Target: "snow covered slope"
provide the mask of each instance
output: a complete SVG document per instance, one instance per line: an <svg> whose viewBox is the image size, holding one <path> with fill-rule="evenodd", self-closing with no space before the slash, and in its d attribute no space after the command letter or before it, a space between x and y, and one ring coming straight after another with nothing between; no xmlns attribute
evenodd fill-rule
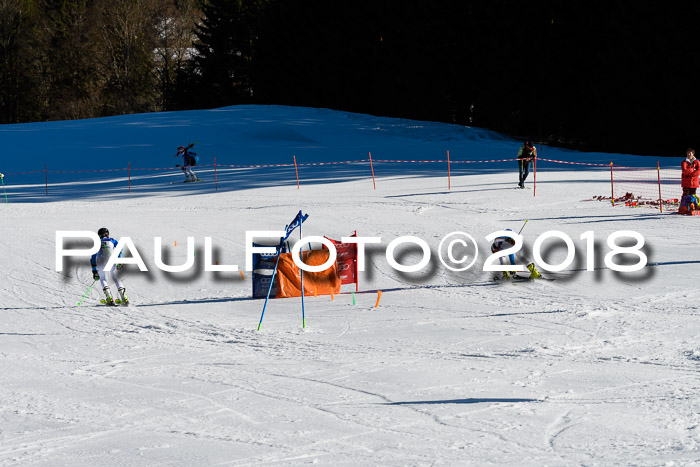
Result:
<svg viewBox="0 0 700 467"><path fill-rule="evenodd" d="M583 166L550 166L538 179L537 192L513 189L518 179L512 164L472 165L454 170L449 191L443 165L379 166L375 191L366 164L304 167L298 190L292 168L230 169L215 192L208 169L200 170L205 183L169 185L168 181L183 178L176 172L149 172L131 194L123 192L123 177L102 173L89 183L82 174L69 176L42 198L43 180L7 181L9 203L0 207L0 465L257 465L261 464L386 465L693 465L700 462L700 334L697 280L700 264L692 234L700 218L584 200L609 193L609 172ZM308 163L376 158L440 160L448 149L455 160L512 158L520 143L483 130L308 109L244 106L206 111L127 116L89 121L3 126L0 130L12 151L3 153L0 170L7 173L42 167L47 156L67 168L117 168L128 162L155 167L171 165L177 145L198 140L198 152L223 164L290 163L291 154ZM300 209L309 214L303 234L336 238L352 233L382 237L382 244L370 250L354 306L349 285L338 297L305 297L306 329L301 328L301 299L271 300L258 333L262 301L251 299L250 274L204 272L203 237L211 236L220 263L244 265L245 231L282 229ZM56 272L54 255L56 230L95 230L106 225L115 237L130 236L150 269L147 274L130 265L123 274L133 306L110 308L99 304L101 292L92 288L81 307L76 306L93 280L86 260L66 260L63 273ZM482 270L489 246L484 236L505 228L519 229L526 219L525 244L530 257L536 237L552 229L566 233L576 245L574 265L550 275L555 281L496 283ZM383 256L388 242L402 235L421 237L436 251L441 238L453 231L466 231L477 240L480 252L476 265L463 273L450 272L436 258L420 273L398 273ZM630 229L644 236L649 264L639 273L617 273L604 266L609 234ZM180 274L159 272L153 260L154 236L161 236L171 263L184 262L186 237L194 237L198 250L195 270ZM586 154L543 148L545 158L651 165L646 157ZM595 271L586 271L587 245L580 237L587 230L595 234ZM398 254L405 265L418 262L417 250L407 249ZM549 250L552 263L564 260L564 247Z"/></svg>

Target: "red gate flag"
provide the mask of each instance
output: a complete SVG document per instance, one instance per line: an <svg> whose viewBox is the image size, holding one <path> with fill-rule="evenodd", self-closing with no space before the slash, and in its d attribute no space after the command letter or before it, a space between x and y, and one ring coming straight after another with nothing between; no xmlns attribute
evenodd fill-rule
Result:
<svg viewBox="0 0 700 467"><path fill-rule="evenodd" d="M341 280L341 284L358 284L357 263L357 244L353 243L345 243L325 237L333 243L337 252L337 260L336 258L337 267ZM356 232L350 237L356 237L357 233Z"/></svg>

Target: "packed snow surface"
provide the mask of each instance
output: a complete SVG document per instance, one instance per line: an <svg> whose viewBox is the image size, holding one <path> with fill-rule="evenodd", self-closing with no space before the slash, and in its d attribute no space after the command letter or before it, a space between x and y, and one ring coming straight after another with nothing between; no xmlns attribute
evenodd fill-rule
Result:
<svg viewBox="0 0 700 467"><path fill-rule="evenodd" d="M538 167L536 191L531 174L525 190L518 189L515 162L452 165L449 188L446 163L375 163L375 189L367 156L382 160L443 160L448 150L453 161L513 159L521 142L479 129L303 108L242 106L205 111L165 113L82 121L0 126L5 148L0 160L8 200L0 208L0 466L84 466L317 464L330 465L695 465L700 462L700 292L697 283L700 262L695 234L700 219L646 206L631 208L590 199L610 193L610 176L605 167L547 164ZM305 329L300 298L269 300L261 329L257 330L264 301L251 299L251 273L204 271L204 237L212 237L216 261L245 268L246 230L282 230L300 210L309 215L303 235L382 237L382 244L367 247L367 267L360 275L360 292L346 284L339 296L304 297ZM105 225L115 238L130 236L150 271L141 272L131 264L123 272L131 307L101 306L102 291L94 286L77 306L93 280L87 258L66 258L59 273L55 261L56 230L96 230ZM486 235L507 228L518 231L524 224L525 256L532 258L535 240L551 229L567 234L575 245L575 261L561 272L543 274L555 281L495 282L483 268L490 251ZM633 230L643 237L647 265L639 272L614 272L605 263L610 234ZM401 273L390 266L385 256L388 243L400 236L420 237L431 246L431 263L418 273ZM471 234L480 249L473 268L452 273L437 259L439 241L455 230ZM656 168L656 159L625 155L591 154L538 147L542 158ZM175 147L198 140L200 184L179 184L185 177L173 167ZM193 237L197 249L195 268L185 273L165 273L154 266L154 238L160 236L169 265L185 262L187 237ZM563 262L568 252L562 240L549 239L543 248L551 265ZM299 166L299 189L294 167L237 168L233 165L290 164L294 155L300 163L359 161L347 164ZM130 193L126 172L47 173L20 172L118 169L130 167L164 169L132 173ZM419 248L398 248L396 258L403 264L416 264L423 254ZM616 263L635 264L637 255L617 255ZM681 157L660 162L664 167L679 167ZM213 156L221 166L214 175Z"/></svg>

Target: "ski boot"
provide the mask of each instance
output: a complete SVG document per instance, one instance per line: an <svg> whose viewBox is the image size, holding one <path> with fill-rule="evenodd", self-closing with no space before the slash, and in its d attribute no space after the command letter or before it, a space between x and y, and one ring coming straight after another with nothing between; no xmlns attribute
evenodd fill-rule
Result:
<svg viewBox="0 0 700 467"><path fill-rule="evenodd" d="M129 305L129 301L127 297L125 291L125 287L124 289L123 287L118 289L121 299L121 305L125 306Z"/></svg>
<svg viewBox="0 0 700 467"><path fill-rule="evenodd" d="M537 279L542 277L541 275L536 268L534 264L535 263L530 263L526 266L530 272L530 274L529 278L532 279Z"/></svg>
<svg viewBox="0 0 700 467"><path fill-rule="evenodd" d="M104 303L109 306L115 306L116 304L111 294L109 286L105 286L103 290L105 294L106 298L105 297Z"/></svg>

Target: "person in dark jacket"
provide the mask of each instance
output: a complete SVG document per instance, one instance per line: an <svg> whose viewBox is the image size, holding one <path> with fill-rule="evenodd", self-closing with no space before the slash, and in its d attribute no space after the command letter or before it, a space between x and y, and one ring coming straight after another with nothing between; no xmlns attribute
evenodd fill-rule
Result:
<svg viewBox="0 0 700 467"><path fill-rule="evenodd" d="M189 150L195 145L190 143L187 147L182 146L178 147L175 157L182 157L183 161L182 166L180 166L186 177L185 183L191 182L195 182L200 181L196 175L192 170L191 167L196 165L197 158L195 153Z"/></svg>
<svg viewBox="0 0 700 467"><path fill-rule="evenodd" d="M530 166L537 156L536 149L532 141L528 140L524 144L519 150L517 155L519 167L519 188L523 189L525 188L524 183L529 174L529 168Z"/></svg>

